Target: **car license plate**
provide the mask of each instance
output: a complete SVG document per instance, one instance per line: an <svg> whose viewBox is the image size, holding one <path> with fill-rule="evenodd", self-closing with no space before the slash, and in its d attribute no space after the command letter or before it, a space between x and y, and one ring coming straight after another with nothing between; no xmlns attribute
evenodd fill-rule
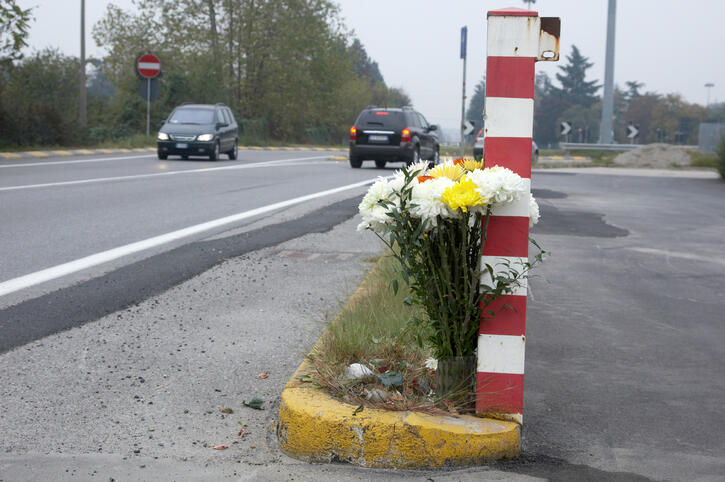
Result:
<svg viewBox="0 0 725 482"><path fill-rule="evenodd" d="M388 136L384 135L370 135L369 138L368 138L370 142L388 142Z"/></svg>
<svg viewBox="0 0 725 482"><path fill-rule="evenodd" d="M186 143L176 143L175 147L178 149L184 149L188 148L188 144Z"/></svg>

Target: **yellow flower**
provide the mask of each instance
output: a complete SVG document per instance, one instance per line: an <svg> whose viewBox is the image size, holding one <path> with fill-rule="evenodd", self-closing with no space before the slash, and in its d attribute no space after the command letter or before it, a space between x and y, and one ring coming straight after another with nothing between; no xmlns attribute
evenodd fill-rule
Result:
<svg viewBox="0 0 725 482"><path fill-rule="evenodd" d="M465 177L454 185L445 189L441 197L441 201L447 205L453 210L460 209L464 212L467 212L469 207L473 207L486 204L479 194L476 190L476 184L471 180Z"/></svg>
<svg viewBox="0 0 725 482"><path fill-rule="evenodd" d="M478 161L467 159L466 159L463 164L463 168L467 171L472 171L476 169L483 169L484 165L483 161Z"/></svg>
<svg viewBox="0 0 725 482"><path fill-rule="evenodd" d="M457 181L465 174L465 170L460 166L454 164L450 162L443 163L445 164L440 164L432 169L429 170L427 174L433 178L442 178L442 177Z"/></svg>

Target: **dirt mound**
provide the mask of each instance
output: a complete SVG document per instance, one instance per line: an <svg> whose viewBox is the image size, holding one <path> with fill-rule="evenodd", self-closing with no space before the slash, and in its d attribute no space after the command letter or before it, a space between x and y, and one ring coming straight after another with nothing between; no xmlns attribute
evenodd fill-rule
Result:
<svg viewBox="0 0 725 482"><path fill-rule="evenodd" d="M616 156L613 161L615 164L633 167L641 167L670 168L674 166L686 166L691 164L691 157L685 150L680 147L667 144L657 143L642 146Z"/></svg>

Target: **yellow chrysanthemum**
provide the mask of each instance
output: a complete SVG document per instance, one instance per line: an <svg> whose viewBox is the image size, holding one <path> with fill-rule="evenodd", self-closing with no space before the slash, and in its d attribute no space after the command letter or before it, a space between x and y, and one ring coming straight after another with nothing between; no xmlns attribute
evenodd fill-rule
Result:
<svg viewBox="0 0 725 482"><path fill-rule="evenodd" d="M468 212L468 208L485 204L484 200L480 196L476 189L476 183L465 177L454 185L446 189L441 196L441 201L447 205L453 210L460 209L464 212Z"/></svg>
<svg viewBox="0 0 725 482"><path fill-rule="evenodd" d="M454 181L458 181L465 174L465 170L460 166L449 162L443 163L445 164L440 164L432 169L429 170L427 174L433 178L441 178L445 177Z"/></svg>
<svg viewBox="0 0 725 482"><path fill-rule="evenodd" d="M472 171L476 169L483 169L484 165L483 161L477 161L473 160L467 159L464 162L462 167L467 171Z"/></svg>

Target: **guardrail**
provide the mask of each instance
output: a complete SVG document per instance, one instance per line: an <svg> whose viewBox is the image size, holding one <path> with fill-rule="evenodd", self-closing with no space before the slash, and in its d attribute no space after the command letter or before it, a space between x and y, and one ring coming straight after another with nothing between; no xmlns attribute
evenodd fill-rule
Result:
<svg viewBox="0 0 725 482"><path fill-rule="evenodd" d="M627 151L639 147L641 147L645 144L607 144L585 143L567 143L561 142L559 144L559 148L565 150L598 150L621 151ZM672 146L688 149L698 149L698 146L694 145L674 145Z"/></svg>

